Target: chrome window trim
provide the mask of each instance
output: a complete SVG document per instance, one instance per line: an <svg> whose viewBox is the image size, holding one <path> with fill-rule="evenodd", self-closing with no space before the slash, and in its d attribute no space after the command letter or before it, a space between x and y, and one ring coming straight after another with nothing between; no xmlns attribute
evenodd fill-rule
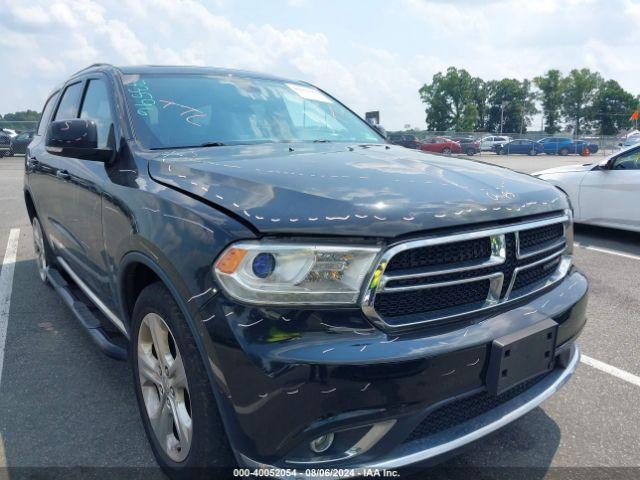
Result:
<svg viewBox="0 0 640 480"><path fill-rule="evenodd" d="M452 320L456 318L480 313L497 306L521 299L540 291L561 280L568 272L571 265L571 257L565 254L570 249L569 240L566 236L571 219L571 213L566 210L564 214L540 220L516 223L501 227L481 229L455 234L403 242L392 246L383 252L366 282L366 289L363 294L360 303L362 311L373 323L386 330L400 329L417 325ZM550 225L562 222L565 236L562 243L558 242L553 248L558 248L565 243L565 248L539 261L515 268L508 290L502 300L499 289L496 296L497 278L490 286L490 290L484 305L479 308L458 313L415 321L409 321L399 324L388 324L375 310L375 301L377 293L399 291L395 289L409 287L385 287L389 281L407 278L416 278L432 276L431 271L427 270L426 274L399 275L385 274L386 267L392 258L399 253L411 249L488 237L495 239L502 237L502 243L506 234L514 233L518 242L517 232ZM514 298L509 298L518 272L535 265L549 261L558 256L562 256L561 261L553 275L542 284L533 284L537 287ZM450 269L442 269L433 274L455 273L460 271L483 268L488 265L480 265L474 266L467 265ZM462 279L445 283L452 284L481 280L481 276L468 279ZM409 289L430 288L438 284L424 284ZM552 247L545 247L532 253L535 255L546 252ZM519 252L519 245L516 243L516 257ZM517 258L529 258L531 252L527 252L526 256ZM503 274L501 274L500 288L502 288ZM429 312L425 312L424 317L428 316Z"/></svg>

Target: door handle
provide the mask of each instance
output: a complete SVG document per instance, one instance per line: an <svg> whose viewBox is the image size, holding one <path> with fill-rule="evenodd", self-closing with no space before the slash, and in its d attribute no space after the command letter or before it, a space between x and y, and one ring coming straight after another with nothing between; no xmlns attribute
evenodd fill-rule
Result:
<svg viewBox="0 0 640 480"><path fill-rule="evenodd" d="M69 179L71 175L65 170L60 170L56 171L56 177L61 179L65 180Z"/></svg>

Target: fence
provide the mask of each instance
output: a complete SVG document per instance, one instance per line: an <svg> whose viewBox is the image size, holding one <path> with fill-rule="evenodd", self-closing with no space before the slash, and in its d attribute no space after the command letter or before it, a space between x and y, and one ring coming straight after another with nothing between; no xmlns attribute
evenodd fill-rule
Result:
<svg viewBox="0 0 640 480"><path fill-rule="evenodd" d="M469 132L419 131L403 131L387 132L390 134L406 134L415 135L419 140L423 141L436 136L451 138L458 137L471 137L478 141L482 138L488 136L500 136L511 137L511 139L527 139L535 141L552 136L564 138L570 138L573 140L584 140L590 143L594 143L598 145L598 153L606 155L616 152L621 148L621 144L625 142L625 135L614 136L596 135L582 135L576 136L569 134L560 134L550 135L544 132L512 133Z"/></svg>
<svg viewBox="0 0 640 480"><path fill-rule="evenodd" d="M9 129L14 131L17 133L27 132L31 131L35 131L38 121L20 121L4 120L0 120L0 129Z"/></svg>

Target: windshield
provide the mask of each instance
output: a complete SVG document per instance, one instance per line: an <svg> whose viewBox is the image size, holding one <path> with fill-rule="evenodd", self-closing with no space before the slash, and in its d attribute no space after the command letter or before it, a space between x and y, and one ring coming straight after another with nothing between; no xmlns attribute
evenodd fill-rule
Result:
<svg viewBox="0 0 640 480"><path fill-rule="evenodd" d="M156 149L200 146L205 144L224 145L276 142L339 142L384 143L383 139L363 121L343 106L314 87L305 84L230 75L181 75L125 75L123 79L127 99L133 120L136 138L147 148Z"/></svg>

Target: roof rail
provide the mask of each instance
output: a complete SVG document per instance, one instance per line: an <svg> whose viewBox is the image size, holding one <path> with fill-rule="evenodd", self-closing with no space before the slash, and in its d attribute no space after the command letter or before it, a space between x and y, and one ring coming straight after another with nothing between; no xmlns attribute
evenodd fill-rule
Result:
<svg viewBox="0 0 640 480"><path fill-rule="evenodd" d="M83 72L92 68L103 66L112 66L111 64L107 63L94 63L74 73L72 76L78 75L79 73Z"/></svg>

